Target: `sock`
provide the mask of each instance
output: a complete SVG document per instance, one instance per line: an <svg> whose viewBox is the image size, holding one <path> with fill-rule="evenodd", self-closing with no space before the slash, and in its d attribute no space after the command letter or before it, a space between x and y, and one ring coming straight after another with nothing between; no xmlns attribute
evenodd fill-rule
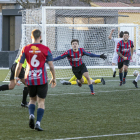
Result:
<svg viewBox="0 0 140 140"><path fill-rule="evenodd" d="M140 74L138 74L135 80L137 83L140 78Z"/></svg>
<svg viewBox="0 0 140 140"><path fill-rule="evenodd" d="M29 117L29 119L30 119L32 115L35 119L35 117L32 113Z"/></svg>
<svg viewBox="0 0 140 140"><path fill-rule="evenodd" d="M33 114L34 116L35 106L34 104L30 104L28 110L29 108L29 115Z"/></svg>
<svg viewBox="0 0 140 140"><path fill-rule="evenodd" d="M26 101L28 93L28 88L26 87L25 86L23 90L23 94L22 103L25 104L26 104L27 101Z"/></svg>
<svg viewBox="0 0 140 140"><path fill-rule="evenodd" d="M101 79L96 79L94 82L96 83L94 84L101 83Z"/></svg>
<svg viewBox="0 0 140 140"><path fill-rule="evenodd" d="M77 82L75 81L71 81L72 86L73 85L77 84Z"/></svg>
<svg viewBox="0 0 140 140"><path fill-rule="evenodd" d="M37 111L37 123L38 121L41 122L44 112L44 109L40 108L38 108Z"/></svg>
<svg viewBox="0 0 140 140"><path fill-rule="evenodd" d="M89 84L90 89L93 94L94 91L92 83L90 86Z"/></svg>
<svg viewBox="0 0 140 140"><path fill-rule="evenodd" d="M124 72L124 77L122 78L126 78L127 72Z"/></svg>
<svg viewBox="0 0 140 140"><path fill-rule="evenodd" d="M40 127L40 122L38 121L35 123L38 124Z"/></svg>
<svg viewBox="0 0 140 140"><path fill-rule="evenodd" d="M112 66L113 73L115 70L115 66Z"/></svg>
<svg viewBox="0 0 140 140"><path fill-rule="evenodd" d="M120 81L122 81L123 77L123 73L119 73Z"/></svg>
<svg viewBox="0 0 140 140"><path fill-rule="evenodd" d="M9 85L1 85L0 87L0 91L9 90Z"/></svg>

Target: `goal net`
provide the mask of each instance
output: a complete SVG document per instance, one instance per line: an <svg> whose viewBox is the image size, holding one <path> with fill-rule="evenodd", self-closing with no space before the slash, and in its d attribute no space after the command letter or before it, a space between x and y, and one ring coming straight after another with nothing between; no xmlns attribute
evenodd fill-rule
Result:
<svg viewBox="0 0 140 140"><path fill-rule="evenodd" d="M134 7L74 7L42 7L41 9L23 10L22 13L22 38L21 45L19 51L24 46L31 43L31 31L36 28L41 30L42 34L43 44L49 47L51 50L54 58L62 54L69 49L71 49L71 39L79 39L79 47L84 48L88 52L96 54L100 54L104 53L107 57L106 61L100 58L95 58L84 56L82 58L88 69L90 77L99 77L112 76L113 71L111 70L112 59L115 47L115 42L111 39L111 41L108 37L112 29L115 29L111 38L117 38L120 31L128 31L130 37L128 38L134 42L134 48L133 59L131 60L128 72L128 75L132 75L132 74L135 69L139 70L139 56L137 55L139 50L140 28L139 26L140 22L139 20L140 16L140 8ZM53 62L56 70L56 78L69 78L74 75L71 70L71 67L67 59L67 58L61 60ZM48 72L48 77L51 78L49 71L48 66L46 65ZM117 71L117 65L116 68Z"/></svg>

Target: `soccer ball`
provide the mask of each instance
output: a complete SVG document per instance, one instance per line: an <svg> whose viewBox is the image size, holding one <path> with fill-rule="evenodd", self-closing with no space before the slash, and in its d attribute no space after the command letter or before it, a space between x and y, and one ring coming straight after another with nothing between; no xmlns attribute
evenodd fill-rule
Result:
<svg viewBox="0 0 140 140"><path fill-rule="evenodd" d="M137 71L136 69L133 73L134 76L136 77L139 73L138 69Z"/></svg>

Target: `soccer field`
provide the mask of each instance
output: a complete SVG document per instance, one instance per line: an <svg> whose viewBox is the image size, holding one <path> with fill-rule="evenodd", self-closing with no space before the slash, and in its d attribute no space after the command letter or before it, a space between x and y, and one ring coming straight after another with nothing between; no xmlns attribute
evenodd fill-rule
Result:
<svg viewBox="0 0 140 140"><path fill-rule="evenodd" d="M41 123L41 127L45 130L41 132L39 132L30 129L28 125L29 117L27 108L22 108L20 105L22 97L22 91L24 86L16 86L14 90L0 92L0 128L1 132L0 137L1 140L17 140L15 139L24 140L60 140L84 139L99 140L140 140L140 128L139 130L140 117L139 113L140 107L140 96L139 89L136 89L132 83L133 77L127 77L127 81L126 84L120 87L119 84L119 78L118 77L114 78L105 78L106 82L106 85L98 84L94 86L95 96L91 95L88 85L83 85L81 88L76 85L61 85L58 79L56 88L52 89L49 84L48 93L45 104L46 109ZM0 85L5 83L1 82L0 81Z"/></svg>

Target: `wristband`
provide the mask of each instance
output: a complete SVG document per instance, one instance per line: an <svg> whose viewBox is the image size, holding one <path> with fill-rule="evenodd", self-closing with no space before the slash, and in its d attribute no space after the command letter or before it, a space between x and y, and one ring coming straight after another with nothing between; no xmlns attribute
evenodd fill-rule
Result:
<svg viewBox="0 0 140 140"><path fill-rule="evenodd" d="M14 79L18 79L18 77L14 77Z"/></svg>

